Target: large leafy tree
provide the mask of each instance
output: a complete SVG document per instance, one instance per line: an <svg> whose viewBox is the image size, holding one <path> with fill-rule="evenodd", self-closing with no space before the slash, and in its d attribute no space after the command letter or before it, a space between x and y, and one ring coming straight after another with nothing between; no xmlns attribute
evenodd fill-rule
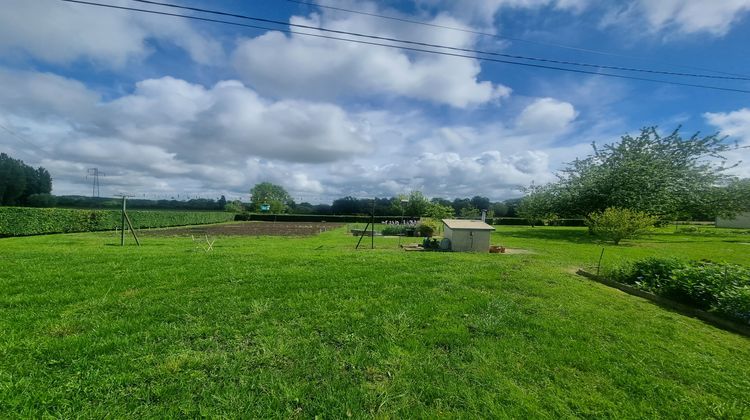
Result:
<svg viewBox="0 0 750 420"><path fill-rule="evenodd" d="M409 195L408 199L408 203L406 205L406 215L414 217L419 217L425 215L430 203L421 191L412 191Z"/></svg>
<svg viewBox="0 0 750 420"><path fill-rule="evenodd" d="M251 201L250 206L252 211L260 211L263 204L269 204L271 213L282 213L293 201L291 197L283 187L269 182L264 182L255 185L250 192L251 196Z"/></svg>
<svg viewBox="0 0 750 420"><path fill-rule="evenodd" d="M726 139L715 134L703 137L696 134L688 138L682 138L678 129L666 136L661 136L655 127L643 128L639 136L624 135L619 142L599 147L594 143L594 153L583 159L577 159L561 172L559 181L543 192L554 197L552 206L556 212L568 215L583 216L612 207L624 208L644 212L665 219L685 217L699 209L710 214L739 211L736 205L723 188L734 179L725 174L726 166L722 153L732 148Z"/></svg>
<svg viewBox="0 0 750 420"><path fill-rule="evenodd" d="M30 196L38 194L50 194L52 187L52 182L51 177L48 171L41 167L36 169L27 165L21 160L14 159L4 153L0 153L0 205L26 205Z"/></svg>
<svg viewBox="0 0 750 420"><path fill-rule="evenodd" d="M533 185L525 189L526 195L518 204L516 209L518 216L526 219L533 228L538 222L550 219L556 214L555 201L555 191L554 186L539 186Z"/></svg>

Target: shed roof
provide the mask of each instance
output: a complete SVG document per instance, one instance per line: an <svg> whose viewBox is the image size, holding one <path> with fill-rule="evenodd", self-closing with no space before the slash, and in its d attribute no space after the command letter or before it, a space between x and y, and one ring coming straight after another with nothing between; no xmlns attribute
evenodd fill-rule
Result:
<svg viewBox="0 0 750 420"><path fill-rule="evenodd" d="M445 225L451 229L456 230L495 230L494 227L479 220L470 220L448 219L443 219L442 221Z"/></svg>

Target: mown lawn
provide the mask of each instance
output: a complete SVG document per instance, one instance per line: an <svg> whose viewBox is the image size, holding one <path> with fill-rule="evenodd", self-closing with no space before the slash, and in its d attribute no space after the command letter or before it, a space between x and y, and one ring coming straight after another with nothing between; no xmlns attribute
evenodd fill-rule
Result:
<svg viewBox="0 0 750 420"><path fill-rule="evenodd" d="M57 235L0 240L0 417L158 417L175 416L278 417L571 417L721 417L750 417L750 340L572 274L576 267L594 267L602 248L580 228L498 227L492 242L533 252L510 255L400 252L396 239L376 238L377 250L353 250L357 238L345 235L343 229L308 238L233 237L217 239L212 252L197 251L190 238L147 237L141 247L117 247L113 233ZM676 235L671 227L644 239L605 249L604 266L649 255L673 255L750 265L750 235L707 228L702 234Z"/></svg>

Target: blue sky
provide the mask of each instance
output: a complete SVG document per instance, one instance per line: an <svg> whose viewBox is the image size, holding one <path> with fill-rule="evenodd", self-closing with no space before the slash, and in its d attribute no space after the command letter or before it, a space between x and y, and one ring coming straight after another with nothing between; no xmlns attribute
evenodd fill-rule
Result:
<svg viewBox="0 0 750 420"><path fill-rule="evenodd" d="M268 181L284 185L298 201L325 202L339 196L390 196L415 190L447 198L482 195L498 200L519 196L520 186L550 182L564 163L590 153L590 142L607 143L652 124L667 132L681 125L683 134L722 132L741 145L750 145L750 95L515 66L470 59L431 55L289 34L45 0L8 0L0 21L0 125L0 151L51 170L56 194L89 194L86 168L97 167L108 175L101 180L103 195L126 193L153 198L188 196L247 198L248 190L257 182ZM497 35L491 36L405 23L282 0L232 1L191 1L182 4L302 24L479 50L552 59L682 72L750 74L750 0L681 0L601 2L590 0L385 1L319 0L317 4L392 16ZM750 82L644 75L656 78L750 90ZM736 175L750 177L750 151L742 149L727 154L731 162L746 161L733 170ZM101 0L105 3L172 12L176 11L125 0Z"/></svg>

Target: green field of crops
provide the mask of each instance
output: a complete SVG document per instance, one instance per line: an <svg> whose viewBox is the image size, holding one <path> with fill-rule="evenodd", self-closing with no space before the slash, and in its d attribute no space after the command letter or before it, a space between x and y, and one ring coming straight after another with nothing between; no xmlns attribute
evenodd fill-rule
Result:
<svg viewBox="0 0 750 420"><path fill-rule="evenodd" d="M502 226L494 234L492 243L526 251L509 255L405 252L398 248L398 238L375 238L376 249L353 250L357 240L341 229L306 238L262 237L218 237L208 253L187 237L143 237L141 247L119 247L119 238L110 232L0 239L0 417L160 417L187 416L339 418L344 417L484 417L747 418L750 414L750 340L573 274L577 268L595 266L603 248L581 228ZM674 256L750 265L750 233L709 228L683 235L666 228L648 237L605 248L604 267L647 256Z"/></svg>

